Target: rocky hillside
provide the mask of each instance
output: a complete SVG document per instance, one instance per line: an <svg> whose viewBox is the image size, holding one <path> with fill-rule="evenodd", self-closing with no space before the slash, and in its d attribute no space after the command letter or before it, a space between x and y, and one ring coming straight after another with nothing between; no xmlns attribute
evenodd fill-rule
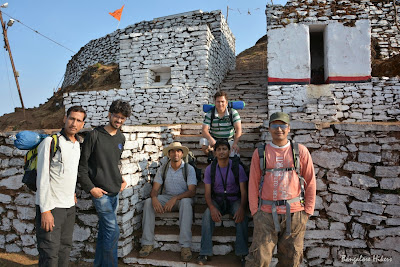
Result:
<svg viewBox="0 0 400 267"><path fill-rule="evenodd" d="M99 63L89 67L84 73L75 85L61 89L54 94L46 103L42 104L38 107L26 109L24 113L19 107L15 112L3 115L0 119L0 131L24 130L41 129L57 129L63 126L64 107L63 104L63 93L79 91L94 91L105 90L115 88L120 88L120 83L118 66L117 64L105 65Z"/></svg>

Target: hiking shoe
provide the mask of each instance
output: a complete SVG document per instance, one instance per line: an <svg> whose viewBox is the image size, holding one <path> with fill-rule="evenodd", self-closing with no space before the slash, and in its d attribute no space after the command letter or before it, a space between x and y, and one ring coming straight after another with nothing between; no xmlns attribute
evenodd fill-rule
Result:
<svg viewBox="0 0 400 267"><path fill-rule="evenodd" d="M239 256L240 258L241 266L244 267L245 267L246 261L246 255Z"/></svg>
<svg viewBox="0 0 400 267"><path fill-rule="evenodd" d="M208 256L204 255L199 255L197 259L197 263L200 265L205 265L208 260Z"/></svg>
<svg viewBox="0 0 400 267"><path fill-rule="evenodd" d="M153 250L154 249L153 245L144 245L140 251L139 252L139 256L141 257L145 257L149 256L149 255Z"/></svg>
<svg viewBox="0 0 400 267"><path fill-rule="evenodd" d="M184 247L182 248L181 249L181 260L185 262L187 262L191 260L192 258L192 253L190 248Z"/></svg>

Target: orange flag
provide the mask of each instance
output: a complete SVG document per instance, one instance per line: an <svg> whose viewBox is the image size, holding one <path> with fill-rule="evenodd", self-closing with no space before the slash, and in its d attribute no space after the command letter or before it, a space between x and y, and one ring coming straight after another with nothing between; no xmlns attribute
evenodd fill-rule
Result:
<svg viewBox="0 0 400 267"><path fill-rule="evenodd" d="M119 21L120 21L122 13L124 6L124 4L121 8L111 13L109 13L109 14Z"/></svg>

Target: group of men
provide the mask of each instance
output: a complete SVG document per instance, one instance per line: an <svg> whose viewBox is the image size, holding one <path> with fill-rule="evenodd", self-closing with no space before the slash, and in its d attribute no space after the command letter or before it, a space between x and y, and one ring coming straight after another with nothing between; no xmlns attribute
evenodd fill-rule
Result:
<svg viewBox="0 0 400 267"><path fill-rule="evenodd" d="M278 266L299 266L302 261L304 236L308 217L314 213L316 189L315 174L311 157L306 147L287 140L290 129L290 119L288 114L281 112L272 114L269 121L269 131L272 138L271 142L253 152L249 178L237 157L240 151L239 142L242 133L241 120L237 110L228 107L228 98L226 92L220 91L214 95L215 107L206 113L202 129L203 138L200 142L204 153L214 158L204 172L205 197L207 208L202 217L201 240L200 252L196 262L204 266L213 254L212 236L215 224L220 222L223 214L231 214L236 227L235 253L239 258L243 266L269 266L276 245L278 250ZM146 257L154 250L154 237L155 213L162 213L174 210L179 210L181 261L188 261L192 260L191 243L192 211L192 198L195 194L196 180L193 167L181 160L188 154L189 149L175 141L164 150L164 155L169 157L167 172L164 167L159 168L155 178L150 198L146 200L143 211L142 229L143 227L142 248L139 253L139 257ZM253 217L254 227L252 245L248 249L248 206ZM160 194L159 189L164 187L165 191ZM185 166L189 169L185 178Z"/></svg>
<svg viewBox="0 0 400 267"><path fill-rule="evenodd" d="M290 129L290 119L288 114L280 112L272 114L269 121L269 132L273 141L255 150L252 157L249 178L239 159L239 140L242 133L241 120L237 110L228 107L228 98L226 92L220 91L214 95L215 107L206 114L202 129L202 151L213 158L204 173L205 197L207 208L202 217L201 238L201 245L197 263L204 266L213 254L212 236L215 224L221 222L223 214L231 214L236 226L235 253L239 258L243 266L269 266L276 245L277 246L279 266L299 266L302 261L304 236L308 217L314 213L316 189L315 175L312 160L306 147L287 140ZM40 266L68 266L68 260L72 242L72 235L75 218L75 186L78 179L82 189L91 194L92 200L99 217L99 227L94 266L118 266L117 247L119 232L116 216L119 192L125 189L126 183L119 172L119 163L125 140L120 128L131 113L131 108L127 102L117 100L112 103L109 112L109 123L102 127L97 127L87 135L81 149L76 134L82 129L87 113L80 107L74 106L69 109L64 120L65 126L60 133L60 148L55 157L49 159L51 138L47 138L39 145L38 170L38 189L36 197L37 213L36 224ZM144 202L142 226L143 231L139 256L148 257L154 248L155 214L175 211L179 211L179 243L181 247L181 261L188 261L192 259L191 243L192 239L193 201L196 191L197 181L195 169L184 160L189 153L189 149L175 141L163 149L163 154L169 160L159 168L154 179L150 197ZM254 225L252 245L248 249L248 207L253 218Z"/></svg>

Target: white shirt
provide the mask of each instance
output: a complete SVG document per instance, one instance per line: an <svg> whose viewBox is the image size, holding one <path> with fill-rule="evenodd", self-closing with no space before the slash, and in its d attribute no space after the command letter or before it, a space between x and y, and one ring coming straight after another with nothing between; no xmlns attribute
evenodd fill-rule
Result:
<svg viewBox="0 0 400 267"><path fill-rule="evenodd" d="M37 188L35 204L40 206L41 213L56 208L69 208L75 205L74 196L75 192L80 154L80 144L78 141L72 142L68 140L61 134L59 137L59 149L51 161L50 167L49 165L50 149L52 137L48 137L43 140L38 147L37 176Z"/></svg>

